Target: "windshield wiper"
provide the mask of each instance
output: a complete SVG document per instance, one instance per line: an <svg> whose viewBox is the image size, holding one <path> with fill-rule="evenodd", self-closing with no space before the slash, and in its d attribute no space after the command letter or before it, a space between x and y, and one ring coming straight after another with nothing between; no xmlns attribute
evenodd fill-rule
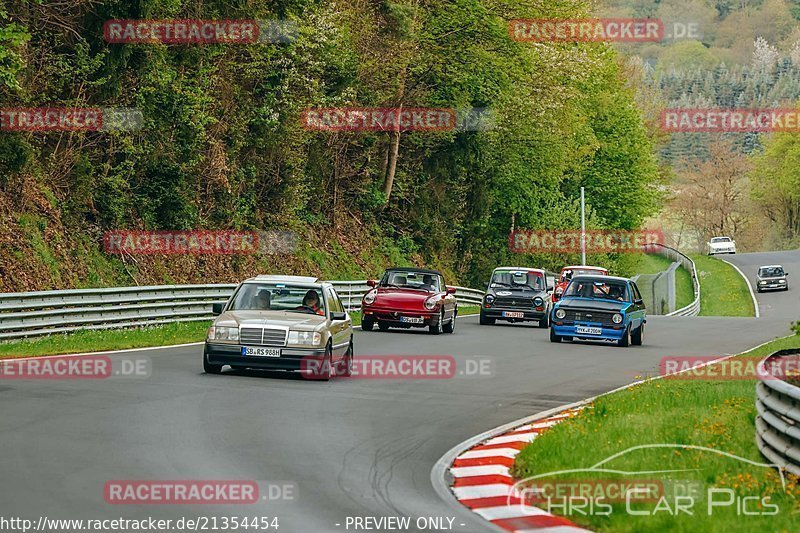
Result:
<svg viewBox="0 0 800 533"><path fill-rule="evenodd" d="M509 284L509 283L497 281L493 281L492 284L493 285L502 285L504 286L513 288L513 285Z"/></svg>

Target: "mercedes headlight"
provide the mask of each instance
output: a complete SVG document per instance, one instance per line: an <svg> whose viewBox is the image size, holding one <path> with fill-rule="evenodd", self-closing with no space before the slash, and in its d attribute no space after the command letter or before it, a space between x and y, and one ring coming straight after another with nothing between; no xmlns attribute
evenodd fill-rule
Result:
<svg viewBox="0 0 800 533"><path fill-rule="evenodd" d="M287 343L295 345L314 346L321 344L321 332L303 331L289 331L288 339Z"/></svg>
<svg viewBox="0 0 800 533"><path fill-rule="evenodd" d="M566 312L562 309L557 309L555 313L556 318L559 319L564 319L566 315Z"/></svg>
<svg viewBox="0 0 800 533"><path fill-rule="evenodd" d="M764 280L760 280L762 281L759 281L760 286L761 285L765 285L767 282Z"/></svg>
<svg viewBox="0 0 800 533"><path fill-rule="evenodd" d="M533 302L534 306L539 307L540 307L543 305L544 301L542 298L537 296L537 297L534 298Z"/></svg>
<svg viewBox="0 0 800 533"><path fill-rule="evenodd" d="M786 280L782 279L778 281L780 282L778 283L786 283Z"/></svg>
<svg viewBox="0 0 800 533"><path fill-rule="evenodd" d="M207 340L212 341L212 340L223 341L239 341L239 327L213 326L208 329Z"/></svg>
<svg viewBox="0 0 800 533"><path fill-rule="evenodd" d="M435 307L437 303L437 301L436 297L432 297L427 299L424 303L424 307L429 310L433 310Z"/></svg>
<svg viewBox="0 0 800 533"><path fill-rule="evenodd" d="M623 316L619 313L615 313L612 317L612 321L616 324L620 324L623 320Z"/></svg>
<svg viewBox="0 0 800 533"><path fill-rule="evenodd" d="M376 293L375 291L371 291L365 295L363 301L368 305L370 305L374 303L376 299Z"/></svg>

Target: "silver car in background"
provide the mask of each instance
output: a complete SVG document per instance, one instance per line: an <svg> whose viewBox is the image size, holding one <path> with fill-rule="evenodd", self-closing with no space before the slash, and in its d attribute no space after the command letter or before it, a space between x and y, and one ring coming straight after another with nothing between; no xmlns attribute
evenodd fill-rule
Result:
<svg viewBox="0 0 800 533"><path fill-rule="evenodd" d="M770 265L759 267L757 275L757 291L760 292L770 290L788 290L788 274L781 265Z"/></svg>
<svg viewBox="0 0 800 533"><path fill-rule="evenodd" d="M204 349L203 366L206 373L219 374L224 366L228 365L235 369L257 369L299 372L310 379L328 380L335 375L351 376L353 361L353 331L351 319L332 285L312 277L262 275L241 282L226 304L214 304L213 312L218 315L208 331Z"/></svg>

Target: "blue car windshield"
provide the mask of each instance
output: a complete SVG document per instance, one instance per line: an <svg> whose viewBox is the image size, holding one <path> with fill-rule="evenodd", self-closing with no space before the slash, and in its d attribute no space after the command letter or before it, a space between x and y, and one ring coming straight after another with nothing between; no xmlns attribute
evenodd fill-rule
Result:
<svg viewBox="0 0 800 533"><path fill-rule="evenodd" d="M627 284L621 281L606 281L582 280L578 279L571 282L564 293L564 297L575 297L621 301L626 302L630 302L630 292Z"/></svg>

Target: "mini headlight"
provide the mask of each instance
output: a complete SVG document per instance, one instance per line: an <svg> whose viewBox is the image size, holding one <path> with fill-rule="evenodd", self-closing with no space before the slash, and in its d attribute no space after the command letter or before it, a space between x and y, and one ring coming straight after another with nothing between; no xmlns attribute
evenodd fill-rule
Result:
<svg viewBox="0 0 800 533"><path fill-rule="evenodd" d="M491 304L495 299L496 298L492 295L490 294L485 297L485 299L486 303Z"/></svg>
<svg viewBox="0 0 800 533"><path fill-rule="evenodd" d="M563 288L560 287L556 289L555 292L556 295L560 295L563 294L564 291Z"/></svg>
<svg viewBox="0 0 800 533"><path fill-rule="evenodd" d="M623 317L621 314L617 313L613 315L612 320L614 323L619 324L623 321Z"/></svg>
<svg viewBox="0 0 800 533"><path fill-rule="evenodd" d="M287 340L288 344L303 345L319 345L321 342L321 336L320 332L304 331L290 331Z"/></svg>
<svg viewBox="0 0 800 533"><path fill-rule="evenodd" d="M364 303L370 305L374 303L376 299L376 293L375 291L371 291L365 295L364 298Z"/></svg>
<svg viewBox="0 0 800 533"><path fill-rule="evenodd" d="M561 319L565 318L566 314L566 312L562 309L557 309L555 313L556 318Z"/></svg>
<svg viewBox="0 0 800 533"><path fill-rule="evenodd" d="M433 298L428 298L424 303L424 307L429 310L431 310L435 308L437 301L435 297L431 297Z"/></svg>
<svg viewBox="0 0 800 533"><path fill-rule="evenodd" d="M543 305L544 301L541 297L535 297L533 301L533 304L537 307L539 307Z"/></svg>
<svg viewBox="0 0 800 533"><path fill-rule="evenodd" d="M239 327L233 327L219 326L213 327L213 326L209 328L208 337L209 340L238 341L239 339Z"/></svg>

